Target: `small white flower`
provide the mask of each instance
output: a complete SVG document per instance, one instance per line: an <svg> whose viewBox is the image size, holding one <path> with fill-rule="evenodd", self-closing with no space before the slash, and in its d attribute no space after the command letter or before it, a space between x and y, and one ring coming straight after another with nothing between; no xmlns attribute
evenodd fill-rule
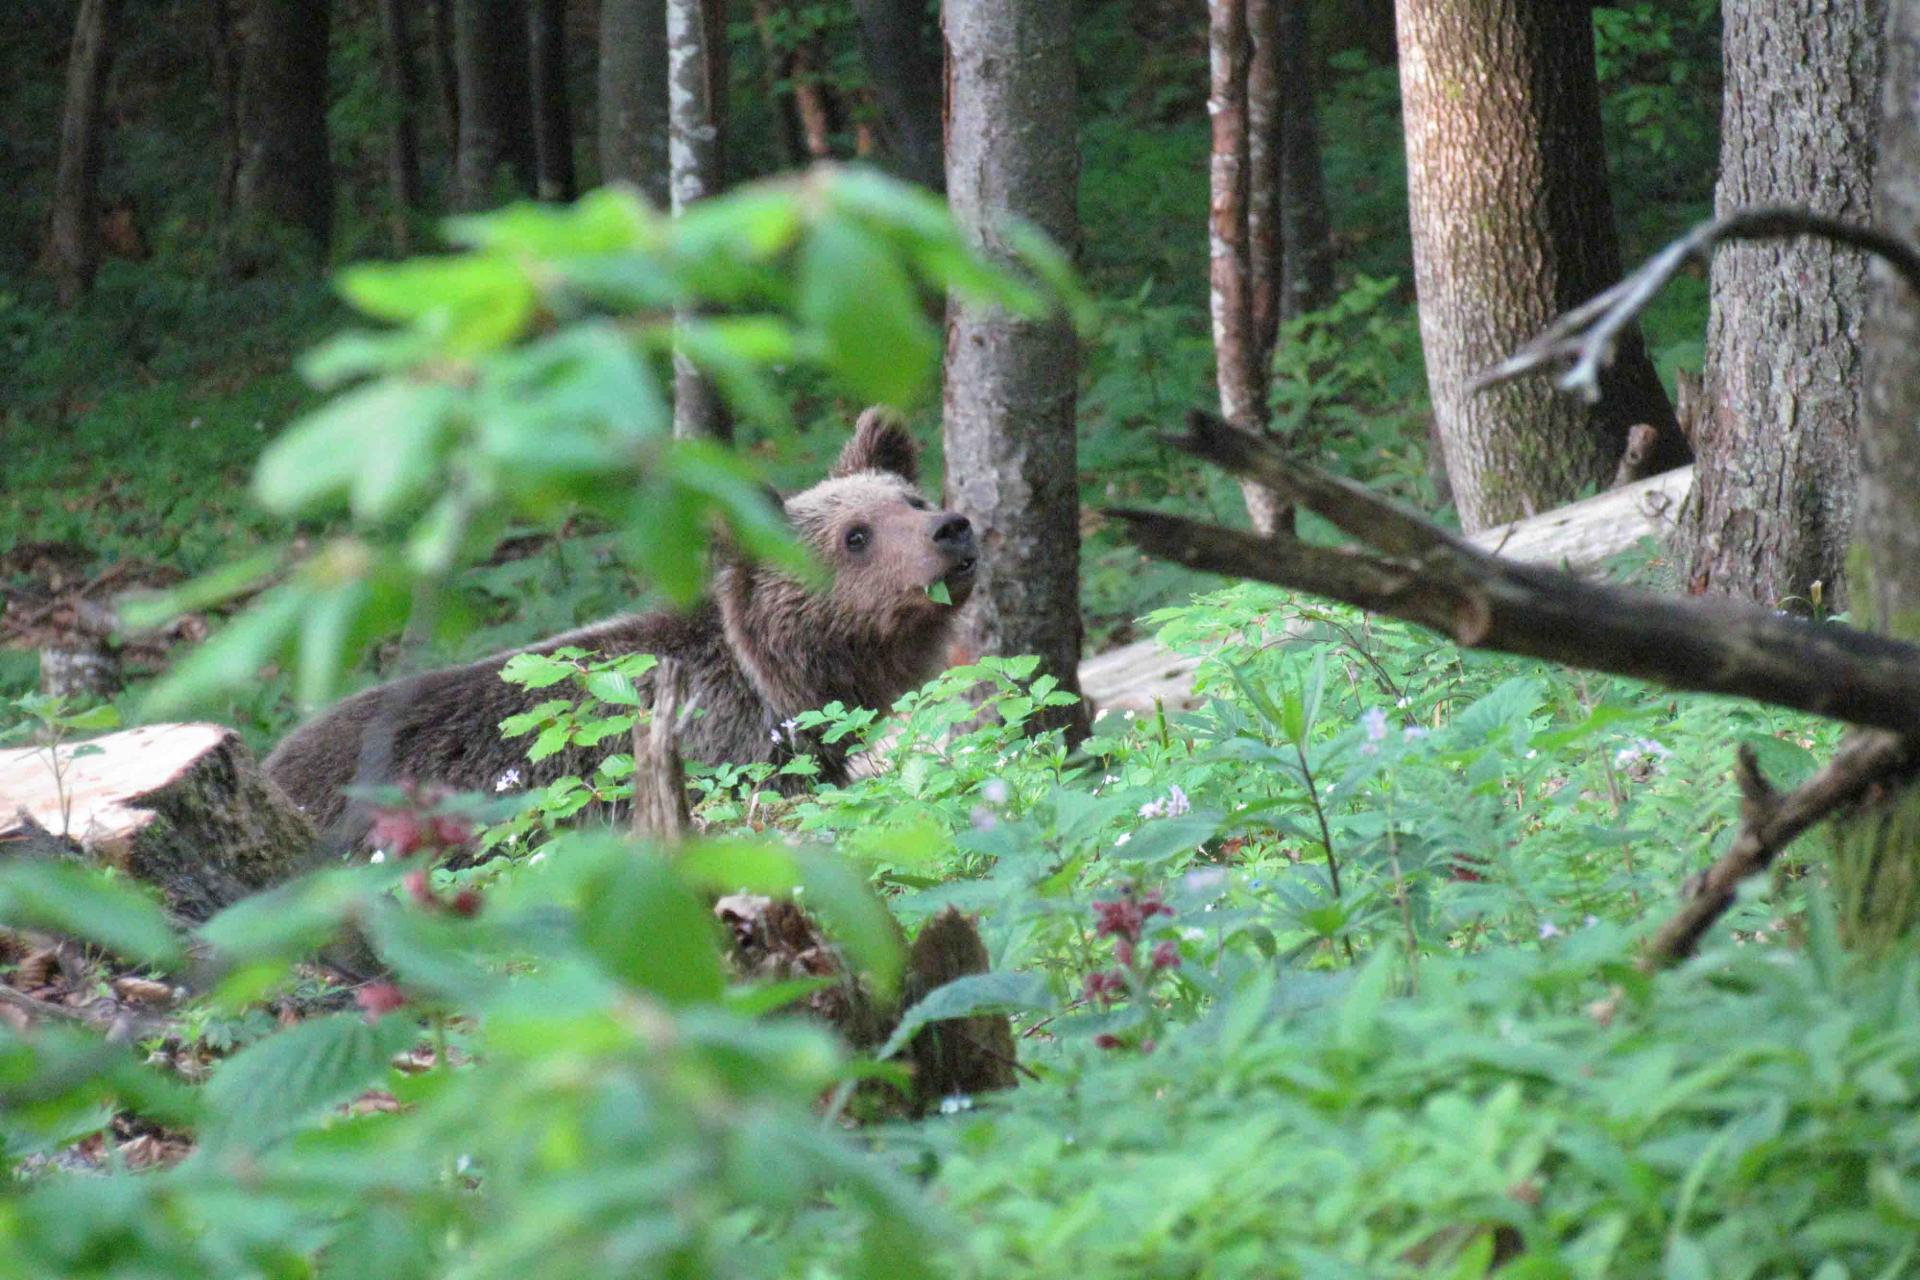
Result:
<svg viewBox="0 0 1920 1280"><path fill-rule="evenodd" d="M983 796L990 803L996 805L1003 805L1008 801L1010 793L1009 786L1001 779L990 779L983 787Z"/></svg>
<svg viewBox="0 0 1920 1280"><path fill-rule="evenodd" d="M949 1115L972 1109L974 1104L970 1096L963 1094L953 1094L942 1098L939 1105L940 1114Z"/></svg>
<svg viewBox="0 0 1920 1280"><path fill-rule="evenodd" d="M1377 743L1385 739L1387 731L1387 716L1384 710L1374 707L1369 709L1361 716L1361 722L1369 741Z"/></svg>
<svg viewBox="0 0 1920 1280"><path fill-rule="evenodd" d="M1403 728L1403 740L1409 742L1420 740L1429 736L1429 730L1422 727L1409 725Z"/></svg>
<svg viewBox="0 0 1920 1280"><path fill-rule="evenodd" d="M1530 760L1536 758L1537 754L1537 750L1529 749L1522 758Z"/></svg>
<svg viewBox="0 0 1920 1280"><path fill-rule="evenodd" d="M1599 919L1596 915L1589 913L1584 918L1583 923L1584 927L1593 927L1599 923Z"/></svg>
<svg viewBox="0 0 1920 1280"><path fill-rule="evenodd" d="M1131 833L1122 833L1115 839L1115 847L1120 847L1125 845L1131 840Z"/></svg>
<svg viewBox="0 0 1920 1280"><path fill-rule="evenodd" d="M983 831L990 830L996 827L998 823L998 817L990 808L984 805L980 805L973 808L970 814L970 822L974 829Z"/></svg>
<svg viewBox="0 0 1920 1280"><path fill-rule="evenodd" d="M1395 705L1397 709L1405 709L1411 706L1411 697L1403 696L1396 700Z"/></svg>
<svg viewBox="0 0 1920 1280"><path fill-rule="evenodd" d="M385 850L375 850L370 857L370 862L374 864L382 864L386 861L387 855Z"/></svg>
<svg viewBox="0 0 1920 1280"><path fill-rule="evenodd" d="M544 862L547 856L545 851L542 850L533 854L529 860L529 865L538 865Z"/></svg>
<svg viewBox="0 0 1920 1280"><path fill-rule="evenodd" d="M510 768L499 776L495 781L494 788L496 793L503 792L520 785L522 779L520 771L516 768Z"/></svg>
<svg viewBox="0 0 1920 1280"><path fill-rule="evenodd" d="M1203 942L1206 938L1206 933L1202 929L1195 927L1183 927L1180 931L1181 937L1185 940L1191 942Z"/></svg>
<svg viewBox="0 0 1920 1280"><path fill-rule="evenodd" d="M1557 925L1550 921L1545 921L1540 924L1538 932L1539 939L1544 941L1561 935L1561 931Z"/></svg>

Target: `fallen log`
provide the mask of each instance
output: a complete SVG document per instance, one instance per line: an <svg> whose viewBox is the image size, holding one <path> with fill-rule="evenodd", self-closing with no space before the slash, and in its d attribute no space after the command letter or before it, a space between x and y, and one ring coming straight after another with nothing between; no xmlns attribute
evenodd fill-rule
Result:
<svg viewBox="0 0 1920 1280"><path fill-rule="evenodd" d="M161 724L132 729L85 742L0 752L0 857L68 853L118 869L159 889L172 912L186 923L198 923L250 893L284 881L309 867L318 845L314 828L268 779L233 730L213 724Z"/></svg>

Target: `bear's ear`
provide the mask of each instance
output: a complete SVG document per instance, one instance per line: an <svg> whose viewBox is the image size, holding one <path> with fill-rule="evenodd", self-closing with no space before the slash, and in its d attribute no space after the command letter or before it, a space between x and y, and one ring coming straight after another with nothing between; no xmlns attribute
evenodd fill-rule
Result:
<svg viewBox="0 0 1920 1280"><path fill-rule="evenodd" d="M856 424L854 437L844 448L831 473L835 477L842 477L863 471L876 470L894 473L913 483L918 483L918 453L917 446L899 415L884 406L873 406L862 412Z"/></svg>

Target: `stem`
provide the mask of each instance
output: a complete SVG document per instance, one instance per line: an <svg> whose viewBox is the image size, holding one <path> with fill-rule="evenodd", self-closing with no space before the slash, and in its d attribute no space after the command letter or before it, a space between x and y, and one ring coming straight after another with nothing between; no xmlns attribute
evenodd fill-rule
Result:
<svg viewBox="0 0 1920 1280"><path fill-rule="evenodd" d="M1343 901L1338 861L1331 838L1330 830L1303 744L1295 741L1296 754L1320 831L1329 869L1331 885L1336 902ZM1340 940L1349 963L1354 963L1355 955L1350 936L1343 932Z"/></svg>

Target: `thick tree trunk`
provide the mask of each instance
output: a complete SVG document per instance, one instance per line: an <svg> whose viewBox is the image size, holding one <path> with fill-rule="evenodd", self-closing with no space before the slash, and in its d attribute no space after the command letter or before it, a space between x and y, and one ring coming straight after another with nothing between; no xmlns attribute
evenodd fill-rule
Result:
<svg viewBox="0 0 1920 1280"><path fill-rule="evenodd" d="M392 222L395 252L405 254L411 250L411 215L421 207L419 140L420 88L405 0L380 0L380 15L382 24L385 85L393 112L389 159L390 178L394 208Z"/></svg>
<svg viewBox="0 0 1920 1280"><path fill-rule="evenodd" d="M723 189L728 68L724 0L667 0L668 103L671 203L674 214ZM675 353L674 435L731 440L732 422L714 388L688 357Z"/></svg>
<svg viewBox="0 0 1920 1280"><path fill-rule="evenodd" d="M566 0L533 0L528 11L528 36L530 59L532 106L534 115L537 174L536 190L540 200L571 201L577 193L573 148L573 132L567 82L567 56L565 34Z"/></svg>
<svg viewBox="0 0 1920 1280"><path fill-rule="evenodd" d="M1416 280L1430 393L1462 522L1470 530L1544 510L1612 481L1631 426L1648 422L1660 432L1653 471L1685 463L1689 452L1635 328L1623 333L1615 362L1602 377L1602 402L1590 408L1536 380L1469 394L1467 382L1539 332L1551 319L1618 279L1620 266L1602 143L1590 10L1586 4L1546 4L1520 0L1401 0L1399 46Z"/></svg>
<svg viewBox="0 0 1920 1280"><path fill-rule="evenodd" d="M1920 299L1877 259L1870 268L1871 300L1863 328L1865 391L1859 425L1859 486L1854 528L1857 573L1850 584L1856 613L1875 630L1908 641L1920 640L1920 463ZM1911 785L1868 804L1836 828L1833 875L1843 929L1856 945L1877 949L1920 930L1920 786ZM1885 28L1883 112L1879 130L1874 210L1878 227L1911 243L1920 243L1920 5L1896 0Z"/></svg>
<svg viewBox="0 0 1920 1280"><path fill-rule="evenodd" d="M72 306L90 287L100 259L100 183L104 130L102 116L106 81L113 54L119 0L82 0L76 19L68 65L48 245L50 261L62 305Z"/></svg>
<svg viewBox="0 0 1920 1280"><path fill-rule="evenodd" d="M640 189L658 208L670 205L669 183L666 0L602 0L600 12L598 82L598 151L602 182L627 181Z"/></svg>
<svg viewBox="0 0 1920 1280"><path fill-rule="evenodd" d="M1696 499L1688 518L1689 589L1735 595L1768 604L1821 601L1837 609L1852 521L1861 379L1858 327L1864 307L1865 255L1817 238L1729 243L1715 255L1702 411L1688 426L1698 457ZM1725 18L1725 89L1717 212L1769 204L1802 207L1864 225L1872 222L1872 173L1884 1L1813 7L1794 0L1754 0L1728 8Z"/></svg>
<svg viewBox="0 0 1920 1280"><path fill-rule="evenodd" d="M235 186L236 212L244 221L288 225L306 232L323 250L331 242L334 190L327 126L330 5L323 0L299 5L269 0L249 0L240 22L241 62L238 165Z"/></svg>
<svg viewBox="0 0 1920 1280"><path fill-rule="evenodd" d="M943 79L939 53L924 0L852 0L859 24L859 45L874 88L884 144L898 174L938 192L945 189L942 114Z"/></svg>
<svg viewBox="0 0 1920 1280"><path fill-rule="evenodd" d="M1076 691L1080 644L1078 491L1075 424L1077 341L1067 318L1021 319L998 309L957 301L950 305L945 369L944 436L950 504L974 521L982 542L981 580L961 619L961 643L979 653L1009 655L1034 654L1065 690ZM988 258L1008 259L1000 228L1008 217L1024 219L1069 249L1077 240L1076 100L1070 6L1047 0L949 0L942 13L951 90L946 183L954 217L972 243ZM1050 716L1041 727L1064 726L1073 739L1086 731L1083 705Z"/></svg>
<svg viewBox="0 0 1920 1280"><path fill-rule="evenodd" d="M537 170L530 89L527 31L521 0L453 0L454 53L458 88L459 143L456 167L458 202L463 209L476 210L493 207L509 191L502 191L502 174L511 173L511 193L530 195Z"/></svg>
<svg viewBox="0 0 1920 1280"><path fill-rule="evenodd" d="M1331 300L1333 287L1331 228L1321 155L1319 125L1314 96L1315 67L1308 0L1272 0L1278 25L1276 47L1280 104L1278 173L1280 222L1280 319L1284 321L1326 305Z"/></svg>

